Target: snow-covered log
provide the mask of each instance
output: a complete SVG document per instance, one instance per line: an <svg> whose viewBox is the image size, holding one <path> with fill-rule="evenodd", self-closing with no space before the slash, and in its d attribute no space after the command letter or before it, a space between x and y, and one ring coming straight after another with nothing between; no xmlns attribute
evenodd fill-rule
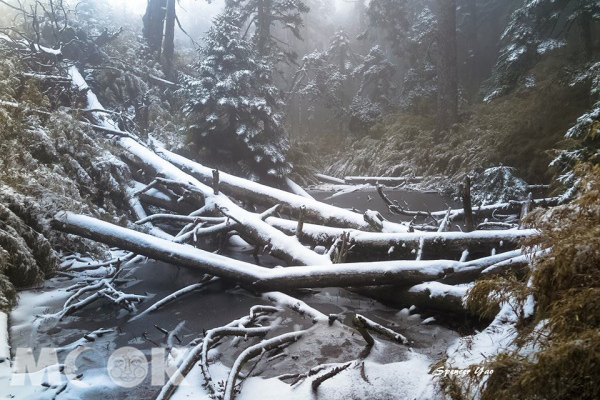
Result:
<svg viewBox="0 0 600 400"><path fill-rule="evenodd" d="M362 231L328 227L311 224L303 224L301 239L304 243L314 246L329 246L344 233L349 233L349 242L355 252L361 254L386 253L392 255L404 255L418 249L420 240L423 239L427 254L434 254L438 255L450 252L462 251L467 248L476 249L487 249L493 247L503 249L513 248L524 239L536 236L540 233L535 229L485 230L466 233L462 232L423 232L389 233L366 232ZM268 217L265 222L292 236L296 233L297 226L296 222L274 217Z"/></svg>
<svg viewBox="0 0 600 400"><path fill-rule="evenodd" d="M322 174L317 173L315 176L319 181L326 183L336 184L343 185L345 184L345 181L342 179Z"/></svg>
<svg viewBox="0 0 600 400"><path fill-rule="evenodd" d="M376 177L345 176L344 180L346 184L372 184L374 185L379 184L387 186L396 186L409 183L418 183L423 179L420 177Z"/></svg>
<svg viewBox="0 0 600 400"><path fill-rule="evenodd" d="M285 180L288 187L291 192L299 196L311 199L315 199L309 194L301 187L289 178L286 178Z"/></svg>
<svg viewBox="0 0 600 400"><path fill-rule="evenodd" d="M353 323L362 327L362 328L371 330L380 334L394 341L404 344L408 344L407 338L401 334L392 330L365 317L359 314L356 314Z"/></svg>
<svg viewBox="0 0 600 400"><path fill-rule="evenodd" d="M427 281L437 280L446 277L474 274L495 263L517 255L510 252L469 262L462 262L447 260L417 261L392 261L363 263L331 264L269 269L252 264L232 259L191 247L155 237L85 216L62 212L54 218L53 227L64 232L78 235L155 259L176 265L197 269L206 273L239 282L259 291L312 287L336 287L386 285L412 285Z"/></svg>
<svg viewBox="0 0 600 400"><path fill-rule="evenodd" d="M498 213L519 215L522 207L529 200L521 201L510 200L509 202L486 205L476 207L472 207L472 211L475 217L479 219L494 217ZM445 218L448 211L438 211L434 212L414 211L407 210L398 204L391 201L385 194L382 187L378 185L377 191L387 205L390 212L394 214L422 218L433 218L438 219ZM535 199L530 202L530 209L537 207L550 207L558 205L561 201L561 197L551 197L547 198ZM464 208L459 209L451 209L448 218L449 221L455 221L464 217L465 213Z"/></svg>
<svg viewBox="0 0 600 400"><path fill-rule="evenodd" d="M322 203L315 200L293 194L221 172L220 173L219 187L224 193L241 200L268 207L280 204L284 212L297 216L301 208L305 205L305 221L317 224L368 231L372 231L373 227L365 221L363 215L344 209ZM158 148L154 151L166 160L188 172L196 178L205 183L212 182L212 169L192 161L162 148ZM409 229L404 225L383 220L383 232L405 232Z"/></svg>
<svg viewBox="0 0 600 400"><path fill-rule="evenodd" d="M388 286L359 288L354 291L399 307L408 307L415 305L423 309L430 309L461 314L467 313L464 303L464 298L468 290L473 285L450 285L439 282L433 281L419 284L412 287L407 290L398 290L398 288Z"/></svg>

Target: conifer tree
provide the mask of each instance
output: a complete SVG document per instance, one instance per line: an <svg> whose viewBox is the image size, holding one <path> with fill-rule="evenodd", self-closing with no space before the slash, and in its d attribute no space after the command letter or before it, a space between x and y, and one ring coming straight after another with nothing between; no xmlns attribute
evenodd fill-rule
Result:
<svg viewBox="0 0 600 400"><path fill-rule="evenodd" d="M185 108L190 134L189 138L204 155L223 162L223 156L229 157L241 166L248 176L255 180L262 176L281 177L290 172L290 166L285 160L285 154L288 148L282 110L283 103L279 91L273 84L270 64L257 54L251 42L241 37L241 20L238 13L227 8L222 14L215 18L213 26L208 33L205 45L201 51L202 60L196 64L197 77L188 80L186 87L190 99Z"/></svg>

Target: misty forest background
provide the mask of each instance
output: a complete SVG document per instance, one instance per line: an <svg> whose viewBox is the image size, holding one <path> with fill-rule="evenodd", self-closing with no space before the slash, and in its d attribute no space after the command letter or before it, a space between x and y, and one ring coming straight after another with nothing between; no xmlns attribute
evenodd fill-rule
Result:
<svg viewBox="0 0 600 400"><path fill-rule="evenodd" d="M149 1L142 19L129 6L90 1L68 4L67 21L51 21L44 9L15 19L16 11L3 2L4 33L38 36L48 48L63 48L64 57L75 60L102 102L119 114L122 127L167 143L170 147L219 168L259 180L276 180L289 174L303 184L314 183L313 172L325 172L334 176L355 175L396 176L422 175L455 188L466 174L476 174L484 168L502 165L514 168L513 174L531 184L547 184L573 167L575 161L593 158L594 140L585 133L597 116L598 3L591 1L416 1L382 0L369 2L233 1L222 3ZM7 58L4 79L7 90L24 91L8 83L18 64ZM36 31L21 25L35 14Z"/></svg>
<svg viewBox="0 0 600 400"><path fill-rule="evenodd" d="M64 62L76 66L121 132L131 132L150 146L155 144L211 167L274 187L288 189L288 178L304 187L316 183L315 172L337 177L352 176L423 177L420 186L457 197L466 176L471 178L474 205L525 199L532 185L548 185L547 194L561 196L561 205L550 212L535 212L526 222L541 229L543 236L528 245L553 246L556 255L543 260L533 276L491 281L474 293L471 303L480 315L493 311L482 299L493 290L523 300L534 290L540 312L518 326L522 342L542 341L544 364L521 357L518 352L496 358L497 379L488 386L490 398L526 398L530 387L547 387L549 398L568 398L584 388L591 399L599 393L590 380L598 370L600 312L597 300L600 290L598 241L600 221L600 2L593 0L228 0L221 2L150 0L133 5L101 1L0 1L0 290L0 309L6 311L16 305L16 288L40 282L54 272L61 254L84 253L106 255L106 247L52 230L49 222L58 211L69 210L128 227L137 219L130 203L131 180L146 181L106 130L93 124L85 93L75 89L64 68ZM550 333L532 339L533 329L542 320L550 320ZM558 381L569 388L556 394L554 386L539 383ZM465 391L446 381L450 397ZM561 371L566 378L557 379L552 368Z"/></svg>

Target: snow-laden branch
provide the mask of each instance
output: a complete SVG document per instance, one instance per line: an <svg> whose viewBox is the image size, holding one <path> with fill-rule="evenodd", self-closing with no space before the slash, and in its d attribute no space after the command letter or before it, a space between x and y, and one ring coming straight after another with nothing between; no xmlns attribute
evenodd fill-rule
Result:
<svg viewBox="0 0 600 400"><path fill-rule="evenodd" d="M219 280L217 279L219 278L213 277L207 280L187 286L181 289L176 291L155 303L141 313L133 317L128 321L133 321L142 317L147 314L155 311L167 304L189 293L202 289L215 282Z"/></svg>
<svg viewBox="0 0 600 400"><path fill-rule="evenodd" d="M295 298L280 292L266 292L268 293L263 293L262 297L271 301L280 306L285 307L297 312L302 315L306 315L310 317L314 323L321 321L327 321L328 317L324 314L313 308L309 306L304 302Z"/></svg>
<svg viewBox="0 0 600 400"><path fill-rule="evenodd" d="M308 330L302 330L283 334L261 342L244 350L237 358L229 374L225 385L224 400L231 400L233 397L233 391L237 377L241 369L247 361L261 354L286 344L292 343L298 340Z"/></svg>
<svg viewBox="0 0 600 400"><path fill-rule="evenodd" d="M408 344L408 340L405 336L371 320L359 314L356 314L353 323L356 325L360 325L362 328L371 330L402 344Z"/></svg>

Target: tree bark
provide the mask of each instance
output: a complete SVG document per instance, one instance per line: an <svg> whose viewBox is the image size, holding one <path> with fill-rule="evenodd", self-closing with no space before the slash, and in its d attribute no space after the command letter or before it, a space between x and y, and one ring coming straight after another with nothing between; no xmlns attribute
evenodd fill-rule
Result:
<svg viewBox="0 0 600 400"><path fill-rule="evenodd" d="M163 48L162 57L163 55L163 72L168 80L174 80L173 60L174 54L174 40L175 30L176 8L176 0L167 0L167 4Z"/></svg>
<svg viewBox="0 0 600 400"><path fill-rule="evenodd" d="M582 12L582 15L580 19L579 24L581 32L583 46L585 53L588 58L591 58L593 54L594 46L592 28L593 19L591 13L587 12Z"/></svg>
<svg viewBox="0 0 600 400"><path fill-rule="evenodd" d="M438 50L437 66L438 86L437 132L448 131L458 120L458 83L457 60L456 27L456 0L438 0Z"/></svg>
<svg viewBox="0 0 600 400"><path fill-rule="evenodd" d="M271 9L271 4L270 0L259 0L258 5L256 21L257 39L257 46L258 52L260 56L264 57L268 55L268 50L267 45L270 34L271 19L270 15Z"/></svg>
<svg viewBox="0 0 600 400"><path fill-rule="evenodd" d="M157 53L159 60L160 58L163 36L164 22L166 14L166 0L148 0L145 16L143 16L143 35L151 51Z"/></svg>
<svg viewBox="0 0 600 400"><path fill-rule="evenodd" d="M470 232L474 230L475 226L471 202L471 187L470 189L471 184L470 177L467 176L465 179L465 183L462 190L462 197L463 207L464 213L465 227L466 232Z"/></svg>

